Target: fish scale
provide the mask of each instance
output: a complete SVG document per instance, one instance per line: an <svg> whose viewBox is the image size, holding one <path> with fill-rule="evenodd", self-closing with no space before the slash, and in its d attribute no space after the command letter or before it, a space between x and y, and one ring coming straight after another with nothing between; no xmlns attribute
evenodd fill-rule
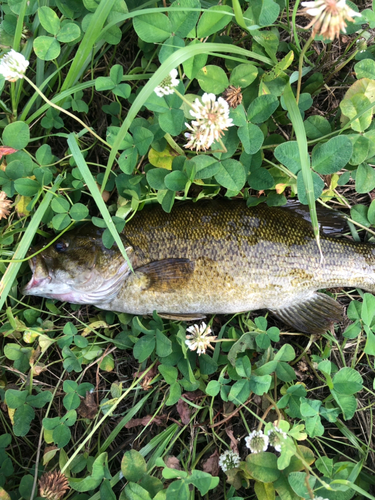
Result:
<svg viewBox="0 0 375 500"><path fill-rule="evenodd" d="M153 205L138 212L127 222L122 235L134 272L129 269L117 248L105 249L101 240L101 231L90 224L66 234L54 245L42 251L31 266L34 271L33 278L24 290L25 294L42 296L79 303L93 304L103 309L145 315L156 311L161 315L178 319L197 319L209 314L226 314L266 308L293 327L304 332L321 333L342 316L342 307L328 295L316 292L320 289L349 286L375 291L375 253L372 245L321 234L323 261L315 240L311 224L293 207L269 207L263 204L248 208L243 200L205 200L197 203L182 203L175 206L170 214L164 212L159 205ZM91 268L84 257L94 247L95 263ZM80 284L80 278L85 275L85 285ZM48 268L48 279L44 276Z"/></svg>

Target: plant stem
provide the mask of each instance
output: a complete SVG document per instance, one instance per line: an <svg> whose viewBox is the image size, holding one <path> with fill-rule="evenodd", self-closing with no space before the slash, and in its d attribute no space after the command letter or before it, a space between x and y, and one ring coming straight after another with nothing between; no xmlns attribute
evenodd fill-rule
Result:
<svg viewBox="0 0 375 500"><path fill-rule="evenodd" d="M81 120L73 114L54 103L49 100L39 89L29 78L24 75L24 79L28 82L43 100L52 107L61 112L69 116L79 123L80 125L90 133L97 139L111 149L110 143L108 143L98 135Z"/></svg>

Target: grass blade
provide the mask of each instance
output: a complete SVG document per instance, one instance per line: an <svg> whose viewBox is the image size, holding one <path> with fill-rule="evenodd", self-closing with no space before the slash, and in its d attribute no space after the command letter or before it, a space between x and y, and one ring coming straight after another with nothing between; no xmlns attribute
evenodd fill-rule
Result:
<svg viewBox="0 0 375 500"><path fill-rule="evenodd" d="M63 179L59 176L58 176L51 190L49 190L30 221L22 239L14 254L13 259L16 262L11 262L8 266L4 274L0 283L0 311L4 304L22 263L20 260L24 258L29 248L43 216L50 204L55 193L59 187Z"/></svg>
<svg viewBox="0 0 375 500"><path fill-rule="evenodd" d="M310 165L310 159L308 151L307 139L303 122L296 100L289 83L285 86L284 95L285 104L291 118L291 120L296 137L298 145L302 169L302 175L307 197L314 234L322 258L320 242L319 226L317 216L312 175Z"/></svg>
<svg viewBox="0 0 375 500"><path fill-rule="evenodd" d="M107 226L111 233L118 247L132 271L132 267L128 257L123 243L105 203L98 188L95 180L92 175L76 141L75 135L71 133L68 137L67 142L77 165L89 190L93 197L95 202L99 209Z"/></svg>

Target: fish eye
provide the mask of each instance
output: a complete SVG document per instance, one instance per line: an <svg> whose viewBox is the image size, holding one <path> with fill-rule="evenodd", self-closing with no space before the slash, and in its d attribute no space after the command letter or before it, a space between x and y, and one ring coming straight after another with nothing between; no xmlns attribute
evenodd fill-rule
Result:
<svg viewBox="0 0 375 500"><path fill-rule="evenodd" d="M68 246L68 244L62 241L58 241L55 245L55 250L59 253L61 253L67 250Z"/></svg>

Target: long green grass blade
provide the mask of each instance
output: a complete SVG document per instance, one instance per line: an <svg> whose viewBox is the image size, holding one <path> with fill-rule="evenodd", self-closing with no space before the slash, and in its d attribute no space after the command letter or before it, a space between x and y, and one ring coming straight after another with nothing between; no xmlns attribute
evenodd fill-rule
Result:
<svg viewBox="0 0 375 500"><path fill-rule="evenodd" d="M114 5L117 0L102 0L94 13L84 36L79 46L68 73L62 86L62 91L66 90L73 86L76 82L87 58L88 58L95 44L97 39L103 28L104 24Z"/></svg>
<svg viewBox="0 0 375 500"><path fill-rule="evenodd" d="M302 175L307 197L313 229L316 240L320 252L321 254L319 227L316 210L312 174L310 166L310 158L308 152L307 140L304 125L302 119L296 100L289 83L285 86L284 97L286 107L289 113L298 144L299 151L302 169Z"/></svg>
<svg viewBox="0 0 375 500"><path fill-rule="evenodd" d="M67 141L75 161L86 184L89 189L100 212L118 247L128 264L130 269L132 270L132 266L127 255L124 245L116 228L111 216L94 179L76 141L75 135L71 133L68 137Z"/></svg>
<svg viewBox="0 0 375 500"><path fill-rule="evenodd" d="M62 178L58 175L51 190L48 191L35 213L31 219L19 245L14 253L13 260L18 262L11 262L8 266L4 274L0 283L0 311L4 304L22 263L18 261L24 258L31 244L33 238L38 228L43 216L47 209L57 189L59 188Z"/></svg>

